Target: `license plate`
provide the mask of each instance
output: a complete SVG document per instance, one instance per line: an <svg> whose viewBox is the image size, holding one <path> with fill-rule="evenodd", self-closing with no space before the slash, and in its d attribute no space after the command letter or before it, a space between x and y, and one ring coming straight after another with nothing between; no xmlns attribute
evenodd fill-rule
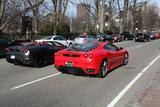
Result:
<svg viewBox="0 0 160 107"><path fill-rule="evenodd" d="M71 62L66 62L66 66L69 67L73 67L73 63Z"/></svg>
<svg viewBox="0 0 160 107"><path fill-rule="evenodd" d="M11 55L11 59L15 59L15 56L13 55Z"/></svg>

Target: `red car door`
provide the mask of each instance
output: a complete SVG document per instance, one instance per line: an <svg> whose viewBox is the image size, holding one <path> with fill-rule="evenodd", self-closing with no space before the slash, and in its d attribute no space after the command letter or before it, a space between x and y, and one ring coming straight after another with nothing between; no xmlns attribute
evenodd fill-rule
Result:
<svg viewBox="0 0 160 107"><path fill-rule="evenodd" d="M119 48L112 44L106 44L105 47L104 47L107 53L108 62L110 67L111 67L111 69L116 67L120 65L121 64L122 64L123 57L122 53L119 49Z"/></svg>

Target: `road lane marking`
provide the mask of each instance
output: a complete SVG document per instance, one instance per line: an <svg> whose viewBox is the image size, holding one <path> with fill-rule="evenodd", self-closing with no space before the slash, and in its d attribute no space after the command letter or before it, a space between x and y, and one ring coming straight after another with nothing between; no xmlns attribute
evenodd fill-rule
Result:
<svg viewBox="0 0 160 107"><path fill-rule="evenodd" d="M62 74L60 73L61 72L57 73L41 78L33 81L28 82L18 86L12 88L9 90L13 90L18 89L24 87L28 85L30 85L43 80L56 76Z"/></svg>
<svg viewBox="0 0 160 107"><path fill-rule="evenodd" d="M119 93L111 102L111 103L108 104L107 107L114 107L123 96L135 83L148 69L160 58L160 55L158 55L154 60L147 65L148 66L144 68L132 81Z"/></svg>
<svg viewBox="0 0 160 107"><path fill-rule="evenodd" d="M134 48L139 48L143 46L144 45L139 45Z"/></svg>

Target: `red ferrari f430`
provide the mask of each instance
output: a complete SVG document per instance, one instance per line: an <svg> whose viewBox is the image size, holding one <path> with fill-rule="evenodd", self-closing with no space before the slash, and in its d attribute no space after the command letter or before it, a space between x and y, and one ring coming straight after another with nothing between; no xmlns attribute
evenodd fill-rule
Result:
<svg viewBox="0 0 160 107"><path fill-rule="evenodd" d="M66 49L59 51L55 53L55 65L58 70L64 73L65 72L77 73L75 72L83 73L89 75L97 75L100 77L105 77L108 72L109 71L121 65L125 65L128 63L129 55L126 49L117 47L113 44L106 42L87 42L89 43L79 44L75 45Z"/></svg>

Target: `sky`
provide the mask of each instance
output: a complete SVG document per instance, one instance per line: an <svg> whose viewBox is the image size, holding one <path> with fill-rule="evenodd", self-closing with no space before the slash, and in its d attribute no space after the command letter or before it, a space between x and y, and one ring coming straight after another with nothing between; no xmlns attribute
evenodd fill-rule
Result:
<svg viewBox="0 0 160 107"><path fill-rule="evenodd" d="M160 0L154 0L158 7L160 8Z"/></svg>
<svg viewBox="0 0 160 107"><path fill-rule="evenodd" d="M76 7L76 3L78 3L78 0L71 0L75 2L73 3L75 4L69 3L68 8L66 14L67 16L72 17L76 17L76 10L77 12ZM156 2L156 4L160 9L160 0L151 0L152 2L151 3L155 4Z"/></svg>
<svg viewBox="0 0 160 107"><path fill-rule="evenodd" d="M68 8L66 14L71 17L76 17L76 10L77 12L76 7L77 0L75 0L74 3L75 4L69 3Z"/></svg>
<svg viewBox="0 0 160 107"><path fill-rule="evenodd" d="M76 13L77 9L76 11L76 5L74 5L70 3L69 4L68 9L66 14L71 17L76 17ZM150 3L152 3L159 7L160 9L160 0L151 0L152 2ZM74 0L74 4L75 3L79 2L77 1L79 0ZM73 0L72 0L72 1L73 1Z"/></svg>

